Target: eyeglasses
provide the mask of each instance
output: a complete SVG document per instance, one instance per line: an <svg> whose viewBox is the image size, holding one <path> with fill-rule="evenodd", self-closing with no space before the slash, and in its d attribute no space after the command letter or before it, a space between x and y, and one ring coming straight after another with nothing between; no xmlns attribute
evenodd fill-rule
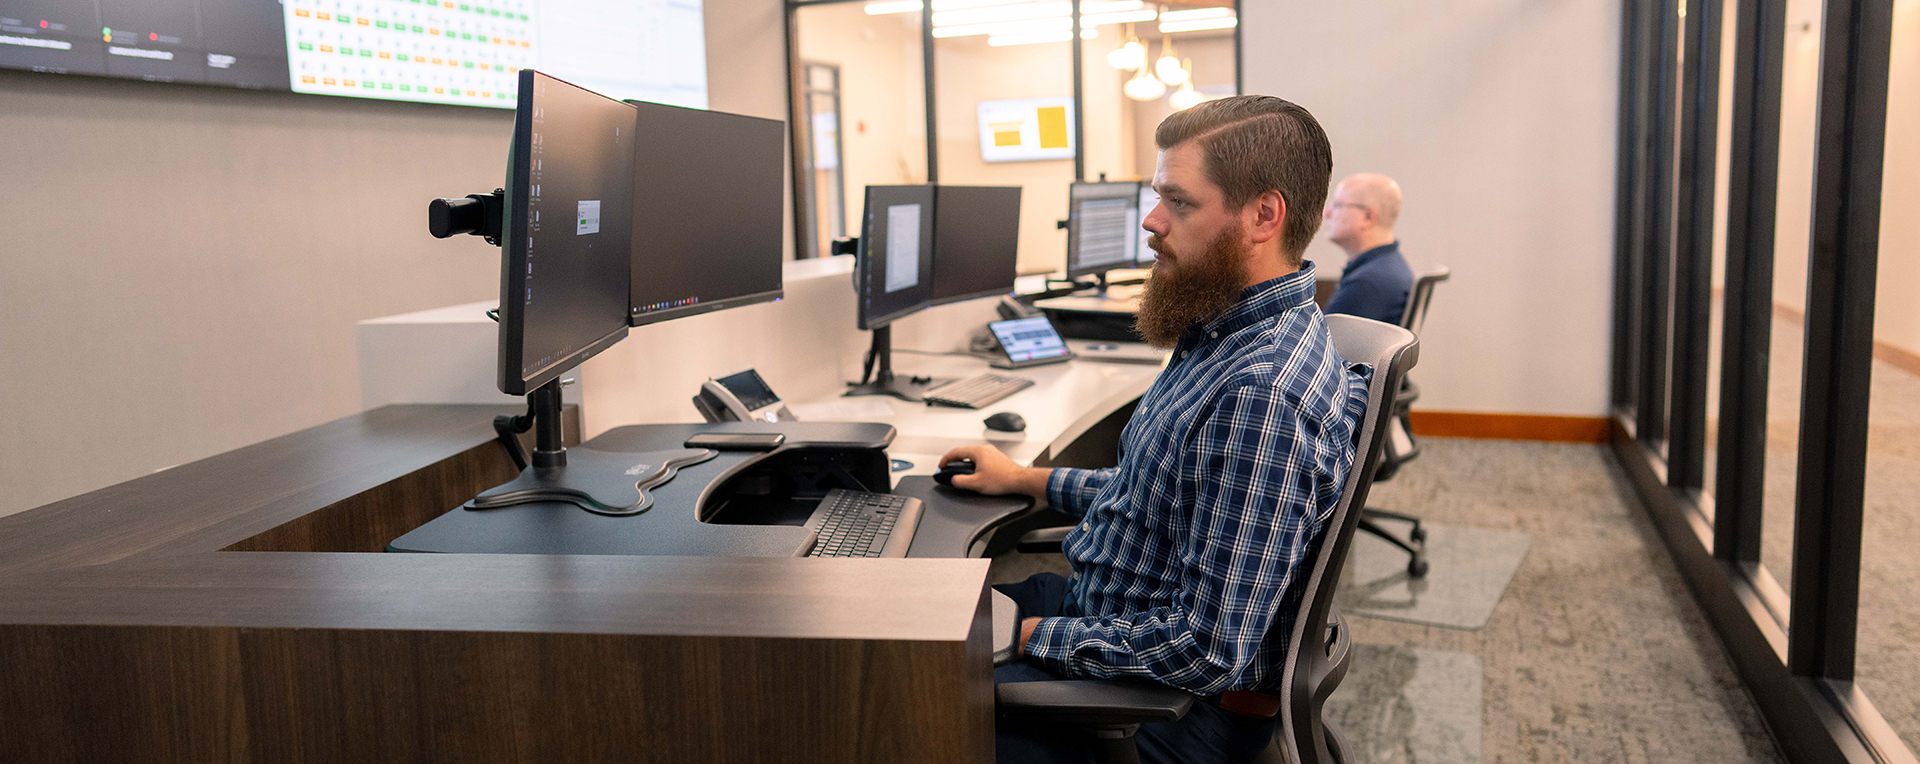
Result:
<svg viewBox="0 0 1920 764"><path fill-rule="evenodd" d="M1329 203L1329 207L1334 209L1343 208L1349 208L1365 210L1370 208L1368 205L1335 201Z"/></svg>

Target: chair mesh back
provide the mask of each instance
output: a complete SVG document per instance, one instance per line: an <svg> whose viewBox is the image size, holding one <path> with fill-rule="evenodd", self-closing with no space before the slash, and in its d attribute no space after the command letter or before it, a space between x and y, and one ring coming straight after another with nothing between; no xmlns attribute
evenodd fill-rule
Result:
<svg viewBox="0 0 1920 764"><path fill-rule="evenodd" d="M1373 366L1366 409L1356 433L1356 456L1341 497L1327 523L1317 549L1309 559L1309 575L1288 646L1283 674L1281 732L1291 761L1322 761L1326 751L1314 695L1327 671L1326 625L1340 570L1381 457L1392 414L1394 396L1403 377L1418 359L1418 342L1411 330L1349 315L1330 315L1325 318L1336 349L1349 363L1364 363Z"/></svg>
<svg viewBox="0 0 1920 764"><path fill-rule="evenodd" d="M1404 310L1400 326L1409 330L1418 336L1422 330L1435 285L1450 278L1450 270L1445 266L1433 266L1417 274Z"/></svg>

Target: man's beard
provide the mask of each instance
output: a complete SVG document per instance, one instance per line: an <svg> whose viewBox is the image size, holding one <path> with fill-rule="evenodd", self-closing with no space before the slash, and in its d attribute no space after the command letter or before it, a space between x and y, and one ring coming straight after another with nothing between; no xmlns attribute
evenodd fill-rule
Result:
<svg viewBox="0 0 1920 764"><path fill-rule="evenodd" d="M1188 328L1218 315L1236 300L1247 284L1252 248L1242 240L1242 225L1236 222L1235 226L1223 231L1208 244L1204 253L1173 253L1157 234L1150 237L1149 244L1155 251L1173 258L1158 260L1141 296L1135 330L1151 345L1162 348L1173 348Z"/></svg>

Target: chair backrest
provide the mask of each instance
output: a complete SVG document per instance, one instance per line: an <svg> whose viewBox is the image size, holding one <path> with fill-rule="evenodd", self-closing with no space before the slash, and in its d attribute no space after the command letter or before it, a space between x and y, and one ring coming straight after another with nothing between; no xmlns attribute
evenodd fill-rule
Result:
<svg viewBox="0 0 1920 764"><path fill-rule="evenodd" d="M1422 330L1435 285L1450 278L1450 269L1442 265L1431 266L1417 274L1409 294L1400 325L1418 336Z"/></svg>
<svg viewBox="0 0 1920 764"><path fill-rule="evenodd" d="M1356 433L1356 451L1351 471L1317 548L1309 560L1308 577L1286 653L1283 677L1279 741L1286 747L1287 761L1313 763L1331 761L1320 717L1321 704L1332 687L1327 686L1333 668L1327 624L1340 571L1381 457L1389 423L1393 420L1393 400L1406 373L1418 360L1418 339L1408 329L1349 315L1328 315L1325 320L1337 352L1350 363L1364 363L1373 366L1366 408Z"/></svg>

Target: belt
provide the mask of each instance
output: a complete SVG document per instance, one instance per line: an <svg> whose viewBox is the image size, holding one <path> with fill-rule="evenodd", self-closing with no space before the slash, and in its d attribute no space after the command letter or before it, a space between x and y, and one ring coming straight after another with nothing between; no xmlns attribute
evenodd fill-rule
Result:
<svg viewBox="0 0 1920 764"><path fill-rule="evenodd" d="M1247 716L1261 718L1272 718L1276 716L1281 707L1282 701L1278 695L1252 691L1228 691L1216 696L1197 696L1200 701L1227 711Z"/></svg>

